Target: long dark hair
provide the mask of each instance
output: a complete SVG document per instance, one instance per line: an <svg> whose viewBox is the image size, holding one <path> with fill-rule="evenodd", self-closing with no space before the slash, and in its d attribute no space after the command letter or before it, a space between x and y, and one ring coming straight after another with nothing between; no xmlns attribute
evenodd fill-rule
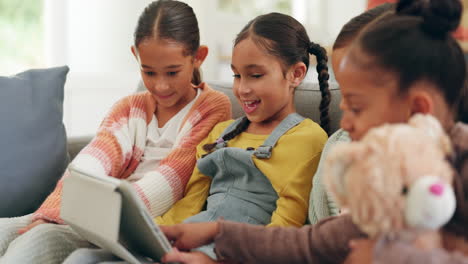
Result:
<svg viewBox="0 0 468 264"><path fill-rule="evenodd" d="M371 24L360 36L357 42L358 47L371 58L370 64L376 68L392 72L398 76L399 82L399 92L402 94L406 93L411 85L418 81L424 80L434 84L435 88L441 93L454 113L463 108L460 103L465 92L466 67L463 53L460 46L450 33L456 29L461 21L462 5L459 0L428 1L420 0L400 0L397 5L395 14L389 14ZM358 56L351 56L354 60L359 60Z"/></svg>
<svg viewBox="0 0 468 264"><path fill-rule="evenodd" d="M318 73L319 86L322 96L321 102L319 107L320 113L320 125L329 135L330 127L330 120L328 110L331 98L328 82L329 77L327 64L328 60L326 50L318 44L311 42L302 24L292 17L284 14L276 13L271 13L259 16L249 22L236 37L234 45L250 37L260 47L266 50L270 54L278 58L285 69L299 62L303 62L308 70L309 64L309 54L315 55L317 59L317 64L316 69ZM248 126L250 122L245 116L243 119L233 131L225 135L222 139L225 141L233 138L244 131ZM207 151L211 151L216 145L216 143L211 144L206 144L203 148Z"/></svg>
<svg viewBox="0 0 468 264"><path fill-rule="evenodd" d="M464 88L462 93L460 99L457 111L457 120L461 122L466 123L468 124L468 79L465 83L465 88Z"/></svg>
<svg viewBox="0 0 468 264"><path fill-rule="evenodd" d="M400 0L397 5L396 12L374 22L362 32L350 53L352 60L359 60L360 56L352 56L355 46L370 58L367 62L361 61L369 66L394 73L398 77L400 94L407 93L412 84L421 80L434 84L434 88L440 92L451 109L458 117L462 116L466 108L466 67L462 49L450 33L456 29L460 22L462 11L462 3L458 0ZM467 237L466 224L468 213L464 212L466 208L457 205L455 215L443 229ZM464 190L459 188L455 188L457 203L465 204L466 198L463 194ZM455 187L459 186L459 178L455 177Z"/></svg>
<svg viewBox="0 0 468 264"><path fill-rule="evenodd" d="M151 3L146 7L140 16L134 34L134 44L137 49L141 41L151 37L175 41L184 45L185 47L185 55L195 55L200 45L200 37L197 19L191 7L185 3L172 0L159 0ZM197 85L201 83L201 75L199 69L194 69L192 80L192 83Z"/></svg>

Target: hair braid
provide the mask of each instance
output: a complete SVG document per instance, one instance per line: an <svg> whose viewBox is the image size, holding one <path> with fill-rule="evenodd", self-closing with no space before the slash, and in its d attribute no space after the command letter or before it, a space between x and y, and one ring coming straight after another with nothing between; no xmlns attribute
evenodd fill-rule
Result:
<svg viewBox="0 0 468 264"><path fill-rule="evenodd" d="M245 116L244 116L237 126L235 127L236 128L222 137L223 141L227 141L232 139L241 133L246 130L250 123L250 120ZM205 144L203 147L204 150L208 152L212 151L215 148L218 143L219 142L213 142L215 143Z"/></svg>
<svg viewBox="0 0 468 264"><path fill-rule="evenodd" d="M328 81L329 80L328 65L327 66L328 58L325 49L319 45L313 42L310 42L309 49L309 53L315 55L317 59L317 64L316 68L318 75L319 85L322 97L319 108L320 112L320 125L329 135L330 131L330 126L329 107L331 100L331 94L329 90L329 86Z"/></svg>

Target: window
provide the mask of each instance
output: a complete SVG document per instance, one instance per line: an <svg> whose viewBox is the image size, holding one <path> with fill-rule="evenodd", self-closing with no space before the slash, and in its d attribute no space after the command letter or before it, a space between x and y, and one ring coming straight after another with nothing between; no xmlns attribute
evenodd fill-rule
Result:
<svg viewBox="0 0 468 264"><path fill-rule="evenodd" d="M250 0L218 0L219 10L223 12L235 14L250 17L255 17L264 13L265 10L275 10L282 13L291 14L292 6L292 1L288 0L258 0L254 1Z"/></svg>
<svg viewBox="0 0 468 264"><path fill-rule="evenodd" d="M32 68L68 65L70 69L65 86L64 121L69 136L74 136L94 134L104 115L119 98L134 92L140 79L138 66L129 48L133 43L133 31L141 11L153 0L126 0L0 0L0 75L12 74ZM294 17L305 26L311 39L325 46L330 45L339 29L346 21L364 10L367 0L181 0L193 7L199 22L202 44L208 45L210 53L202 67L204 79L208 81L223 80L232 82L232 73L230 64L233 41L236 35L250 20L259 15L271 12L279 12L288 14ZM308 78L316 82L315 75L310 74Z"/></svg>
<svg viewBox="0 0 468 264"><path fill-rule="evenodd" d="M31 68L43 67L43 13L43 0L0 0L0 75L10 75Z"/></svg>
<svg viewBox="0 0 468 264"><path fill-rule="evenodd" d="M259 15L274 12L284 13L292 16L304 25L311 39L325 47L330 47L340 29L349 19L365 10L367 0L352 0L348 1L338 0L186 0L194 8L199 21L201 36L201 42L210 48L210 54L204 64L203 69L205 79L214 80L232 81L230 65L233 42L237 33L252 19ZM316 73L312 66L311 74L307 76L307 80L316 81Z"/></svg>

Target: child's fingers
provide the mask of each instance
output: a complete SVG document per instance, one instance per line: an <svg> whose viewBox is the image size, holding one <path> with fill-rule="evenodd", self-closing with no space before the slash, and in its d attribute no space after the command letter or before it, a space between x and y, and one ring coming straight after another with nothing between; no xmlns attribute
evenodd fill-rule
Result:
<svg viewBox="0 0 468 264"><path fill-rule="evenodd" d="M178 224L180 225L166 226L161 226L162 231L166 236L169 241L171 241L172 245L177 248L183 250L187 250L192 248L193 247L189 247L186 243L189 238L184 233L184 229L185 225L183 224Z"/></svg>
<svg viewBox="0 0 468 264"><path fill-rule="evenodd" d="M175 240L173 244L173 246L179 249L180 250L189 250L195 247L197 247L190 244L186 244L190 242L184 241L184 239L178 239L180 240Z"/></svg>
<svg viewBox="0 0 468 264"><path fill-rule="evenodd" d="M195 261L190 253L182 252L178 250L176 249L178 248L173 248L173 250L168 253L164 256L162 260L164 263L168 263L173 262L190 264L191 263L195 263Z"/></svg>
<svg viewBox="0 0 468 264"><path fill-rule="evenodd" d="M168 239L168 240L172 240L172 241L176 240L180 237L182 232L180 230L177 225L173 226L160 226L161 230L165 235Z"/></svg>
<svg viewBox="0 0 468 264"><path fill-rule="evenodd" d="M216 262L206 255L200 252L182 252L178 250L174 247L173 250L165 255L162 260L165 263L171 262L175 262L187 264L212 264L216 263Z"/></svg>
<svg viewBox="0 0 468 264"><path fill-rule="evenodd" d="M22 228L18 230L18 234L22 235L23 234L29 230L26 226L25 228Z"/></svg>
<svg viewBox="0 0 468 264"><path fill-rule="evenodd" d="M172 248L172 250L164 255L162 259L162 262L166 263L169 262L180 262L180 252L176 249L178 248Z"/></svg>

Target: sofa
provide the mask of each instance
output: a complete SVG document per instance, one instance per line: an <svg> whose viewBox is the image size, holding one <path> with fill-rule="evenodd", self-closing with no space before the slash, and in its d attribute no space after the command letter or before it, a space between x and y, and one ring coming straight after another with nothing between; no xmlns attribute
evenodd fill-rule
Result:
<svg viewBox="0 0 468 264"><path fill-rule="evenodd" d="M296 109L298 113L313 120L318 123L320 122L320 113L318 109L321 98L321 94L319 88L318 83L306 81L301 84L296 90L295 97L295 101ZM333 81L329 83L329 87L332 97L329 109L330 121L330 135L338 129L342 113L339 107L339 103L341 99L339 88L336 82ZM208 84L214 89L222 92L228 96L232 104L232 110L233 118L237 118L243 116L243 109L238 105L232 90L232 83L224 81L207 81ZM91 140L92 136L81 136L79 137L73 137L68 139L68 152L71 159L73 159L86 144ZM141 82L137 86L136 91L144 91L145 89Z"/></svg>
<svg viewBox="0 0 468 264"><path fill-rule="evenodd" d="M53 189L68 164L92 139L92 135L67 138L63 118L64 87L69 70L67 66L47 69L31 70L9 77L0 77L0 121L2 125L0 132L0 178L1 182L0 187L0 217L10 217L24 215L35 211L42 202ZM317 82L305 81L296 90L295 97L296 111L302 115L318 122L320 114L318 108L321 97ZM331 123L331 134L338 129L341 112L339 108L340 94L336 81L329 81L330 89L332 96L329 112ZM211 87L226 94L231 99L233 110L233 118L242 116L242 110L237 103L232 91L232 82L206 81ZM144 88L141 82L135 86L135 91L142 91Z"/></svg>

